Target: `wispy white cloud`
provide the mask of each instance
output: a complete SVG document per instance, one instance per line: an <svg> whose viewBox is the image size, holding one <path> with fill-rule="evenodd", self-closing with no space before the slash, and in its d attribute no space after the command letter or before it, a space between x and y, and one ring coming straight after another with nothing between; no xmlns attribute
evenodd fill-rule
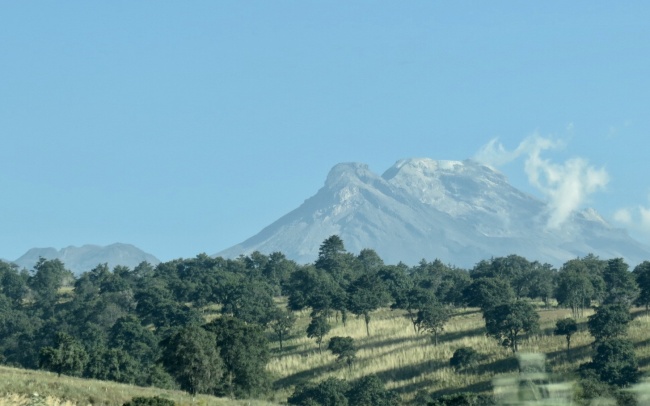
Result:
<svg viewBox="0 0 650 406"><path fill-rule="evenodd" d="M650 207L642 205L637 205L639 206L621 208L614 213L614 220L619 224L625 227L632 233L646 238L650 238Z"/></svg>
<svg viewBox="0 0 650 406"><path fill-rule="evenodd" d="M629 225L632 223L633 214L631 209L627 208L624 208L620 209L615 212L613 217L616 222L618 222L622 224Z"/></svg>
<svg viewBox="0 0 650 406"><path fill-rule="evenodd" d="M499 167L515 160L523 155L528 155L548 149L560 148L564 146L563 142L541 137L537 135L532 135L523 140L516 149L509 151L499 142L498 138L494 138L484 146L475 154L474 159L482 163L495 167Z"/></svg>
<svg viewBox="0 0 650 406"><path fill-rule="evenodd" d="M542 157L542 152L564 147L564 143L559 140L533 135L524 139L515 150L509 151L496 139L491 140L488 144L481 148L474 158L485 164L497 167L522 157L524 158L524 168L530 183L548 198L550 214L548 222L548 227L555 228L561 225L572 213L583 205L590 195L604 188L609 181L609 176L605 168L596 168L590 165L586 159L579 157L569 159L562 163L556 163L547 158Z"/></svg>

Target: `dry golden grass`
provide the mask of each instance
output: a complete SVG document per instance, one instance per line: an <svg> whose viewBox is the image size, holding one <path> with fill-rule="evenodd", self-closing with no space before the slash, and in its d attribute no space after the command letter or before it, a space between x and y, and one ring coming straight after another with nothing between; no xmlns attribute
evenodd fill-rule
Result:
<svg viewBox="0 0 650 406"><path fill-rule="evenodd" d="M245 405L256 406L267 406L273 404L268 402L255 400L249 401L233 400L202 395L193 398L185 392L141 387L105 381L100 381L63 376L59 377L52 373L4 367L0 367L0 405L37 405L60 406L93 405L121 405L134 397L142 396L147 397L158 396L173 400L178 405L190 405L241 406Z"/></svg>
<svg viewBox="0 0 650 406"><path fill-rule="evenodd" d="M275 399L281 400L291 393L296 384L308 381L319 381L329 377L344 379L353 379L370 374L376 374L385 382L388 388L399 390L404 400L412 399L418 390L440 393L463 391L490 391L492 379L499 376L508 376L517 371L517 362L512 353L499 345L497 341L485 335L484 324L481 313L476 309L458 310L439 337L440 344L436 347L428 334L415 334L411 322L400 312L383 309L372 314L370 338L366 334L363 319L351 318L345 326L331 318L333 328L324 340L322 353L318 352L315 341L306 337L304 332L309 321L309 312L301 312L295 328L295 336L285 342L285 350L281 355L276 347L268 369L278 380ZM570 317L570 311L565 309L543 309L539 311L541 318L541 333L522 341L520 352L534 352L546 354L548 366L554 373L573 380L573 373L580 364L590 359L592 338L586 329L587 317L594 313L588 310L579 321L580 331L572 337L572 351L567 355L565 337L552 335L557 319ZM638 315L630 326L629 337L635 342L642 371L650 370L650 337L647 332L650 326L650 317ZM358 348L357 358L350 371L326 350L328 339L334 336L352 336ZM472 347L483 356L481 362L473 369L457 373L448 364L454 350L465 346Z"/></svg>

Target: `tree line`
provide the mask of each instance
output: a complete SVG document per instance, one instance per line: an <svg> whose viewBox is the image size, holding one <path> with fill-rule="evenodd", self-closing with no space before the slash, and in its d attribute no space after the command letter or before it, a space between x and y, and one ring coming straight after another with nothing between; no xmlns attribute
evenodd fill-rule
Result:
<svg viewBox="0 0 650 406"><path fill-rule="evenodd" d="M486 323L486 333L516 353L524 336L538 332L538 316L532 300L550 307L552 302L572 310L573 320L583 316L584 310L598 303L598 310L588 323L596 339L593 362L580 368L584 376L611 385L625 386L639 378L634 362L609 359L631 349L624 333L630 305L650 306L650 262L643 262L630 273L623 259L602 260L593 255L569 260L560 269L515 255L486 259L467 271L435 260L410 267L402 263L387 265L375 251L366 248L356 255L347 251L342 240L334 234L322 243L315 263L297 264L278 252L267 255L257 252L235 259L213 258L204 254L188 259L177 259L153 266L144 262L134 268L101 264L76 278L61 261L40 259L32 270L19 269L14 265L0 261L0 363L32 369L43 368L62 374L219 395L237 397L257 397L269 392L273 378L264 369L270 357L270 340L277 341L282 352L284 341L293 333L296 311L308 310L311 320L304 334L311 338L320 352L325 347L350 367L354 362L354 341L348 337L333 337L327 346L322 345L333 323L346 323L351 314L364 319L367 336L372 334L373 312L380 308L392 308L405 314L416 333L430 334L435 345L457 307L480 307ZM302 404L322 392L337 387L337 395L349 400L365 390L371 390L376 402L397 403L395 395L383 390L383 385L374 378L352 383L334 381L298 387L288 402ZM573 331L570 320L556 327L556 334L567 336L568 348ZM617 370L602 367L617 363Z"/></svg>

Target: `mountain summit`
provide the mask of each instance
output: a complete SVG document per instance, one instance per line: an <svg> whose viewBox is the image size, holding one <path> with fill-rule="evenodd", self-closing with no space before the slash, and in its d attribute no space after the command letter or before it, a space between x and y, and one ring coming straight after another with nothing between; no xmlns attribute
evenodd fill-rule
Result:
<svg viewBox="0 0 650 406"><path fill-rule="evenodd" d="M480 260L513 254L559 266L567 260L592 253L604 258L623 257L633 266L650 257L650 249L629 237L624 230L613 228L592 209L575 212L559 227L549 228L548 223L550 212L546 203L513 187L502 173L472 160L458 161L441 161L420 158L400 160L380 176L370 171L367 165L358 163L341 163L332 168L322 188L300 206L245 241L217 254L228 258L257 251L265 253L280 251L290 258L303 263L315 261L321 243L330 235L337 234L342 238L348 251L356 253L365 248L372 248L388 263L404 262L413 265L422 259L432 260L436 258L456 266L471 267Z"/></svg>

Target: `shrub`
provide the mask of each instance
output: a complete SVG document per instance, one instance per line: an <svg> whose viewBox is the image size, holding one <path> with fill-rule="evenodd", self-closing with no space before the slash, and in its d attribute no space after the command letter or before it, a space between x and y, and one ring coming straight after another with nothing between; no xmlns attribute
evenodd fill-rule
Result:
<svg viewBox="0 0 650 406"><path fill-rule="evenodd" d="M479 353L470 347L461 347L455 351L452 357L449 362L450 366L454 368L457 371L459 371L473 366L479 361L480 357Z"/></svg>
<svg viewBox="0 0 650 406"><path fill-rule="evenodd" d="M428 403L428 406L490 406L495 405L495 401L491 396L487 395L466 392L456 393L457 394L444 395L436 398L432 401Z"/></svg>
<svg viewBox="0 0 650 406"><path fill-rule="evenodd" d="M156 396L152 397L135 397L130 401L123 404L123 406L175 406L175 402L171 400L163 398Z"/></svg>

